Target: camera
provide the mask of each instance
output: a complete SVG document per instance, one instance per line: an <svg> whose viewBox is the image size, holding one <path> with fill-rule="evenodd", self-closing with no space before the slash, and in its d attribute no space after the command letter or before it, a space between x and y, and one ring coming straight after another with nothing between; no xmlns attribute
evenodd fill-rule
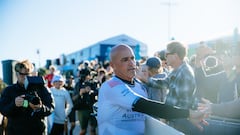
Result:
<svg viewBox="0 0 240 135"><path fill-rule="evenodd" d="M25 100L26 100L31 103L35 105L41 104L40 103L41 100L39 96L35 95L35 93L29 93L25 95Z"/></svg>
<svg viewBox="0 0 240 135"><path fill-rule="evenodd" d="M82 87L84 88L88 88L87 87L91 89L91 91L89 91L89 94L93 93L97 93L99 86L100 85L98 81L94 79L90 79L92 80L89 80L85 82L82 83Z"/></svg>
<svg viewBox="0 0 240 135"><path fill-rule="evenodd" d="M25 100L26 100L31 103L35 105L41 104L40 103L41 100L37 93L40 90L44 88L45 81L44 81L43 77L37 76L27 76L24 83L25 89L27 90L27 94L25 96ZM26 106L28 106L27 104Z"/></svg>

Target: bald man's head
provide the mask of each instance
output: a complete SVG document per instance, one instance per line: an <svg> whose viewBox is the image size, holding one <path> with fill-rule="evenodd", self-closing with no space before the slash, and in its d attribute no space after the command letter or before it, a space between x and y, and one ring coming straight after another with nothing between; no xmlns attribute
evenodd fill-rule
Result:
<svg viewBox="0 0 240 135"><path fill-rule="evenodd" d="M114 71L115 75L125 80L132 81L134 77L136 74L136 65L135 56L131 47L127 46L129 45L119 44L121 45L114 46L111 51L110 54L110 64Z"/></svg>
<svg viewBox="0 0 240 135"><path fill-rule="evenodd" d="M132 52L133 54L132 47L131 49L128 45L122 44L120 44L115 46L111 49L110 56L110 61L114 60L116 57L119 57L119 53L121 53L123 51L127 51L127 50Z"/></svg>

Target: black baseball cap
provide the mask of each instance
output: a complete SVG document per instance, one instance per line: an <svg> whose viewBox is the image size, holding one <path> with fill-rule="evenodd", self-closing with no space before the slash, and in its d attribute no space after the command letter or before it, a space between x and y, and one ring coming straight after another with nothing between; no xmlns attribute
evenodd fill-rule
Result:
<svg viewBox="0 0 240 135"><path fill-rule="evenodd" d="M147 59L146 64L148 67L155 68L160 68L160 67L162 64L160 58L156 57L151 57Z"/></svg>

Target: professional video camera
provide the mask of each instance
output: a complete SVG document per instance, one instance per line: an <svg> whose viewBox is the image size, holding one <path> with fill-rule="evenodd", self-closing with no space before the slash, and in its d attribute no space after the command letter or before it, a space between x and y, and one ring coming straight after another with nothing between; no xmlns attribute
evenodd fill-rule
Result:
<svg viewBox="0 0 240 135"><path fill-rule="evenodd" d="M27 94L25 96L25 100L26 100L31 103L35 105L38 105L39 104L41 100L37 93L40 90L44 88L45 81L44 81L43 77L37 76L27 76L24 83L25 89L27 90ZM28 106L27 104L26 107Z"/></svg>

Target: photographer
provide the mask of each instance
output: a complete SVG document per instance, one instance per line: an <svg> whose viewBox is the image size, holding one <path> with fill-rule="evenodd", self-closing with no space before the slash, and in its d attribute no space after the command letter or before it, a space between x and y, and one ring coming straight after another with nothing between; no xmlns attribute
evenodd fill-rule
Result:
<svg viewBox="0 0 240 135"><path fill-rule="evenodd" d="M33 64L27 60L21 62L17 62L15 66L17 81L16 83L5 88L1 96L0 101L0 112L8 118L8 122L7 129L8 135L20 135L18 134L27 135L42 135L46 133L46 125L45 117L51 114L54 108L54 104L52 96L48 89L41 83L38 90L31 90L24 87L28 75L29 77L33 70ZM33 103L32 102L26 95L29 95L29 91L34 91L34 95L29 96L34 98L39 99L37 104ZM44 80L43 83L44 85Z"/></svg>
<svg viewBox="0 0 240 135"><path fill-rule="evenodd" d="M96 130L97 122L95 117L90 114L93 113L92 107L94 103L95 103L97 98L96 97L98 92L96 91L98 90L97 87L98 83L93 79L92 78L91 71L89 68L85 68L80 70L80 78L76 85L75 86L75 96L73 97L74 107L78 112L78 117L81 127L80 135L85 135L87 132L88 122L89 122L91 127L90 128L91 135L96 135Z"/></svg>

